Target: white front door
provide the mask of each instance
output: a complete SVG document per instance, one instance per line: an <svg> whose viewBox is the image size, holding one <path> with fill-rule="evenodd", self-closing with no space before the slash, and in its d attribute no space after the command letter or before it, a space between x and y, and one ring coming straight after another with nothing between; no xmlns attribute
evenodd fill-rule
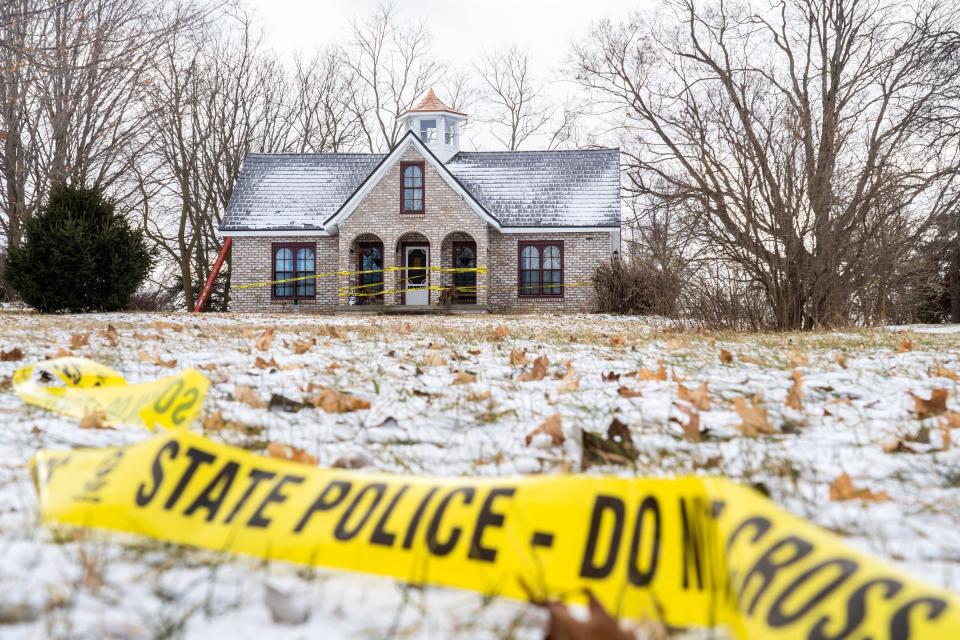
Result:
<svg viewBox="0 0 960 640"><path fill-rule="evenodd" d="M428 275L429 261L429 247L424 245L407 245L405 249L405 305L429 305Z"/></svg>

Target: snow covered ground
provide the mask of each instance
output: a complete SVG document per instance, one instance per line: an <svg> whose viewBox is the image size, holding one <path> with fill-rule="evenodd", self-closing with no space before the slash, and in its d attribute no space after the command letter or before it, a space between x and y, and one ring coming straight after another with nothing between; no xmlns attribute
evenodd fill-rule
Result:
<svg viewBox="0 0 960 640"><path fill-rule="evenodd" d="M592 466L588 472L636 475L720 474L764 488L776 502L932 583L960 591L960 445L950 445L951 425L960 426L957 386L960 379L960 335L943 327L898 327L885 330L776 335L696 334L633 318L594 316L543 317L451 316L436 317L163 315L141 314L39 316L9 310L0 312L0 353L19 347L24 358L0 364L0 638L318 637L329 638L542 638L545 614L532 606L445 589L409 587L384 579L255 562L141 540L109 541L101 534L59 540L37 522L36 497L26 464L36 449L114 445L148 437L144 429L80 429L76 421L24 405L9 389L9 377L19 365L69 352L109 364L133 382L152 379L189 366L202 370L213 382L204 411L207 436L261 452L271 443L293 445L316 457L319 464L445 475L554 473L582 468L581 430L604 434L614 417L627 424L640 454L633 466ZM235 398L238 386L252 387L263 402L275 394L302 400L313 383L369 399L371 409L337 414L310 408L294 413L272 412L251 398ZM556 445L548 435L525 436L559 412L565 441ZM845 492L835 480L843 473L875 499L832 500ZM534 371L533 360L543 354L550 362L542 380L518 381ZM927 402L936 388L948 391L947 412ZM274 328L273 345L261 350L254 343L266 328ZM309 616L302 625L274 621L303 615ZM758 423L755 405L769 412ZM916 411L938 414L920 420ZM696 393L707 382L708 396Z"/></svg>

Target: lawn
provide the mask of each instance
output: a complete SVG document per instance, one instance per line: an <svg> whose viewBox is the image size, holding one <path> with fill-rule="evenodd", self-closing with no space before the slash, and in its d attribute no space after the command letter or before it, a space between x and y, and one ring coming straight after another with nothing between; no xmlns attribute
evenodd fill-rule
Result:
<svg viewBox="0 0 960 640"><path fill-rule="evenodd" d="M0 409L0 636L17 638L298 637L415 637L540 638L546 617L538 607L449 589L415 587L379 578L266 563L105 534L59 537L38 523L36 496L27 463L37 449L99 447L139 441L150 433L136 428L102 429L26 405L10 391L10 377L18 366L69 352L115 367L131 382L150 380L192 366L212 381L198 429L211 438L262 453L281 452L315 464L414 474L465 476L579 472L636 476L722 475L764 491L779 504L935 585L960 590L960 456L949 435L960 424L956 394L960 371L960 334L936 326L796 334L708 334L680 330L647 319L598 316L378 316L133 314L53 316L0 312ZM308 402L321 387L369 401L369 409L333 413L313 406L291 412L280 410L278 397ZM627 426L637 456L600 456L591 445L615 420ZM947 390L946 410L934 401L937 388Z"/></svg>

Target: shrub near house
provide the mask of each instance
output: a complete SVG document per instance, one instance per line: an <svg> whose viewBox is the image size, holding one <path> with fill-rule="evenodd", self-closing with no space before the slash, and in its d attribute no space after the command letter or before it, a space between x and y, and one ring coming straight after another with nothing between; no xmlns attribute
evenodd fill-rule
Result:
<svg viewBox="0 0 960 640"><path fill-rule="evenodd" d="M619 153L616 149L518 152L461 152L459 129L467 117L442 103L431 90L421 103L400 118L409 131L389 154L248 154L220 228L221 235L233 238L231 310L248 311L343 308L347 304L400 305L433 305L451 303L506 310L523 309L570 311L594 309L596 298L590 282L595 268L620 248Z"/></svg>
<svg viewBox="0 0 960 640"><path fill-rule="evenodd" d="M131 296L141 284L149 271L152 261L141 234L132 228L124 217L116 212L114 204L103 196L99 189L62 184L54 186L44 207L26 223L24 241L21 246L10 249L4 268L4 278L24 302L42 312L60 312L117 311L126 307Z"/></svg>

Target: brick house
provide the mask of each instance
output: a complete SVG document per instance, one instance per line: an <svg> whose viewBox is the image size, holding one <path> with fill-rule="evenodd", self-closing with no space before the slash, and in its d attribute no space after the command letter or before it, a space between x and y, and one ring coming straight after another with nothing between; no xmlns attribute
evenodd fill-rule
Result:
<svg viewBox="0 0 960 640"><path fill-rule="evenodd" d="M518 152L460 152L459 129L467 117L444 105L431 89L421 103L400 118L408 131L391 153L248 154L218 232L232 239L231 311L334 310L361 305L466 306L498 310L580 311L592 308L595 293L589 282L596 266L620 249L619 152L615 149Z"/></svg>

